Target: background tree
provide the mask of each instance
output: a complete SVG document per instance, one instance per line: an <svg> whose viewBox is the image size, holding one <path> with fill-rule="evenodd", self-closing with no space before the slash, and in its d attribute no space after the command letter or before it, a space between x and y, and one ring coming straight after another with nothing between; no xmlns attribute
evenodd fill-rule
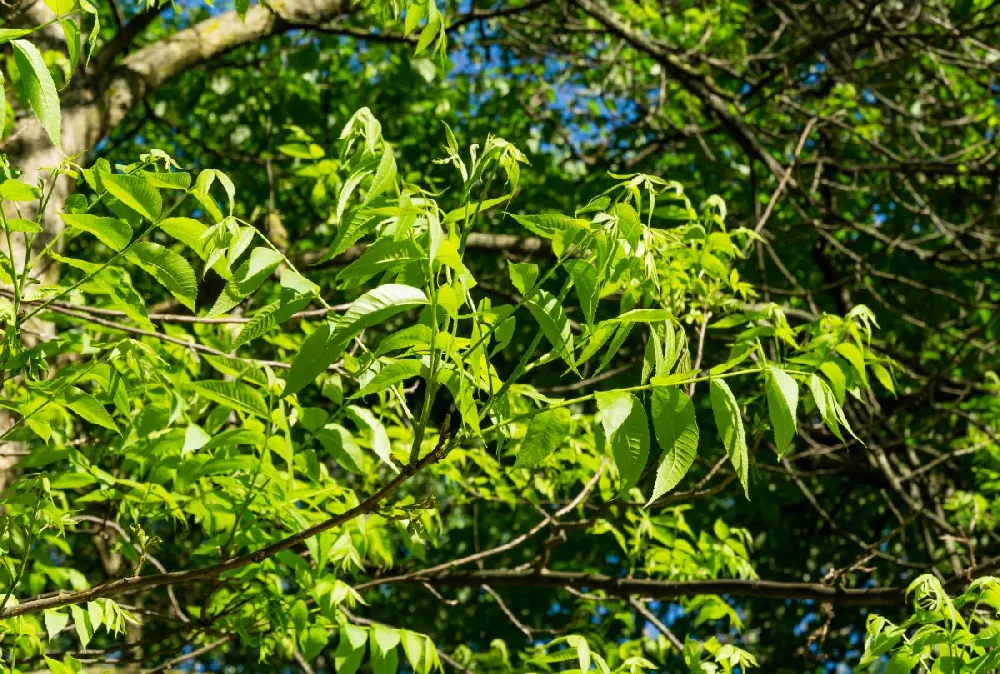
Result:
<svg viewBox="0 0 1000 674"><path fill-rule="evenodd" d="M574 2L424 4L292 2L250 6L244 20L224 6L97 4L98 32L88 11L69 15L96 38L94 54L71 69L62 28L34 32L61 89L62 149L84 167L102 157L126 165L153 148L162 149L186 170L221 169L237 186L233 215L258 227L333 307L354 299L362 289L342 275L373 237L337 249L343 204L370 187L375 170L355 186L338 136L357 109L370 107L399 169L400 193L417 184L432 192L445 213L483 201L458 249L480 299L518 307L525 293L506 262L536 262L543 271L565 256L565 243L544 226L510 217L573 212L637 172L681 182L707 235L716 219L745 229L720 256L660 273L739 274L725 289L686 287L685 311L673 315L691 347L692 371L726 362L760 337L747 358L820 373L854 435L830 427L820 409L799 418L799 437L776 464L765 378L732 379L753 457L747 506L737 465L726 462L707 383L695 384L692 397L701 438L692 471L655 509L639 509L640 496L615 499L614 438L593 429L594 400L575 408L569 445L530 476L511 470L520 447L486 443L487 452L430 469L438 505L433 543L417 554L391 535L359 552L365 569L345 578L370 604L347 610L355 626L374 622L429 634L440 651L474 670L526 666L524 647L569 634L586 636L595 653L641 654L668 672L678 661L671 634L719 638L748 648L768 671L797 672L858 662L865 611L876 607L898 622L905 588L917 574L931 573L953 594L994 569L996 289L996 7L992 2ZM126 575L114 562L140 534L179 543L149 547L164 569L191 569L213 531L185 499L182 517L98 499L65 448L114 435L86 416L55 441L57 456L38 459L38 438L24 437L7 482L67 471L54 502L83 517L66 538L77 580L44 568L52 548L37 545L18 598ZM611 342L606 367L533 366L519 383L555 399L644 384L667 335L642 326ZM178 628L169 596L150 589L151 612L142 635L171 635L132 655L158 667L191 643L201 658L229 663L296 656L284 645ZM50 303L45 314L72 340L37 353L56 370L84 354L86 336L123 335L115 326L154 332L138 317L98 312L130 311L127 301L106 292L74 299L94 311ZM229 354L235 337L228 327L188 321L183 302L133 266L130 279L159 335ZM3 151L28 185L62 160L40 125L16 100ZM80 180L59 177L36 240L81 261L109 257L92 238L58 236ZM482 161L490 132L515 143L529 161L512 180L498 167L462 182L449 155L474 165L466 146L478 141ZM311 322L241 346L240 357L289 364ZM239 549L254 550L297 527L254 499L243 509L254 518ZM114 468L138 493L188 494L158 467L125 461ZM690 213L667 200L662 185L645 187L661 196L632 206L655 229L695 226ZM578 344L592 338L587 302L568 289L561 301ZM267 615L288 614L300 652L316 616L307 600L305 624L293 595ZM346 441L337 431L295 441L333 466ZM462 416L461 402L443 394L427 411L427 452L447 413ZM210 271L189 303L204 318L227 283ZM549 349L532 314L516 321L508 344ZM792 366L783 315L799 349L829 333L825 356ZM232 476L230 517L256 488L258 473L249 465ZM12 14L8 26L40 26L62 9L35 2ZM341 409L336 385L302 391L304 408ZM139 436L202 420L147 414L136 418ZM267 284L258 297L223 311L254 315L280 298L278 284ZM633 307L612 283L594 312L598 321ZM191 370L184 347L133 331L135 336ZM516 373L523 353L512 347L493 354L501 381ZM570 524L540 519L538 508L563 508L584 493ZM878 316L879 330L839 343L837 329L862 331L865 305ZM211 209L192 196L175 214L215 224ZM391 477L385 466L351 485L362 497ZM363 349L342 365L346 392L365 363ZM500 545L501 552L457 569L449 563ZM401 389L402 400L420 412L426 389ZM644 501L657 483L652 467L637 483ZM363 342L377 354L382 333L368 328ZM643 393L654 439L657 401ZM309 667L334 667L336 656L323 652ZM21 405L16 369L7 398ZM81 546L95 536L116 552ZM802 406L817 397L804 378ZM374 586L379 575L401 576L400 582ZM121 406L114 425L128 424L129 407ZM743 582L754 570L773 584ZM217 182L215 208L229 214ZM430 489L421 482L411 493L419 501ZM606 581L560 574L605 574ZM611 206L598 201L585 220ZM13 56L5 73L18 82ZM75 267L63 289L82 278ZM397 451L407 436L388 436Z"/></svg>

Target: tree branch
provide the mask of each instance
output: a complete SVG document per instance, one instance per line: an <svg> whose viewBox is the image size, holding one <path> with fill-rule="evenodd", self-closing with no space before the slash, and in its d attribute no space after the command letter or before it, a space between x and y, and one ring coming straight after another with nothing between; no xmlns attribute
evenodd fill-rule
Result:
<svg viewBox="0 0 1000 674"><path fill-rule="evenodd" d="M123 578L105 583L85 590L27 600L0 611L0 619L91 601L100 598L117 596L155 587L184 584L220 576L224 573L260 563L317 535L346 523L362 515L370 513L382 502L398 490L405 482L422 469L442 459L455 444L455 437L446 442L443 435L434 449L416 462L405 465L397 476L376 493L349 510L258 550L217 564L189 570Z"/></svg>
<svg viewBox="0 0 1000 674"><path fill-rule="evenodd" d="M784 582L752 579L729 579L682 581L663 581L652 579L616 578L607 575L530 569L520 570L503 569L463 572L451 572L433 576L418 573L388 577L365 583L364 588L379 584L426 584L445 587L478 587L482 585L521 587L585 588L589 591L599 590L618 597L673 598L711 594L750 598L785 600L812 600L847 606L871 607L878 606L900 606L905 604L905 591L901 588L878 588L868 589L842 588L815 583Z"/></svg>

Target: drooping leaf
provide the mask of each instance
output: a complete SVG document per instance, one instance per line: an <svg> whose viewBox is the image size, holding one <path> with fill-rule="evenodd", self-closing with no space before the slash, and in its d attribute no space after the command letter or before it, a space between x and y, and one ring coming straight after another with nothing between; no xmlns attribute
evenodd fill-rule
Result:
<svg viewBox="0 0 1000 674"><path fill-rule="evenodd" d="M74 626L76 632L82 648L86 648L89 644L95 631L95 627L91 625L89 614L79 605L74 604L69 607L73 618Z"/></svg>
<svg viewBox="0 0 1000 674"><path fill-rule="evenodd" d="M368 631L363 628L348 624L341 628L339 642L333 656L334 670L339 674L355 674L362 661L368 637Z"/></svg>
<svg viewBox="0 0 1000 674"><path fill-rule="evenodd" d="M867 378L865 368L865 361L864 356L860 349L855 345L849 342L844 342L836 346L836 351L849 362L863 383L867 384Z"/></svg>
<svg viewBox="0 0 1000 674"><path fill-rule="evenodd" d="M326 450L331 454L333 458L347 470L360 475L363 471L364 459L364 454L351 435L346 429L337 424L329 424L323 428L317 430L313 433Z"/></svg>
<svg viewBox="0 0 1000 674"><path fill-rule="evenodd" d="M575 364L573 360L573 337L569 321L558 299L546 291L539 288L525 304L534 319L553 348L554 353L562 357L575 370Z"/></svg>
<svg viewBox="0 0 1000 674"><path fill-rule="evenodd" d="M699 434L694 405L690 398L677 387L654 388L651 397L651 412L653 425L657 441L663 453L657 472L653 492L647 505L652 503L674 488L688 472L696 456L699 439Z"/></svg>
<svg viewBox="0 0 1000 674"><path fill-rule="evenodd" d="M765 381L765 388L769 415L775 439L775 443L779 459L784 454L796 433L796 414L798 402L798 387L794 379L781 369L772 366L767 369Z"/></svg>
<svg viewBox="0 0 1000 674"><path fill-rule="evenodd" d="M808 384L819 413L825 424L841 441L845 441L840 429L842 427L848 431L851 435L860 441L851 428L841 406L837 401L829 385L815 374L810 376Z"/></svg>
<svg viewBox="0 0 1000 674"><path fill-rule="evenodd" d="M809 379L808 384L818 411L824 423L831 432L842 441L845 441L840 430L836 411L837 403L831 388L821 379L816 374L812 374Z"/></svg>
<svg viewBox="0 0 1000 674"><path fill-rule="evenodd" d="M647 416L640 401L631 393L623 391L600 392L595 396L601 415L601 422L604 429L606 441L610 444L613 458L621 480L621 493L627 493L638 481L647 463L649 454L649 433Z"/></svg>
<svg viewBox="0 0 1000 674"><path fill-rule="evenodd" d="M597 268L590 262L578 259L568 260L565 266L572 280L578 298L580 302L580 306L588 325L593 323L599 298L598 277Z"/></svg>
<svg viewBox="0 0 1000 674"><path fill-rule="evenodd" d="M55 639L68 624L70 616L56 610L46 610L43 614L44 623L49 640Z"/></svg>
<svg viewBox="0 0 1000 674"><path fill-rule="evenodd" d="M716 425L726 451L748 499L749 495L748 481L749 473L749 458L746 437L740 408L731 390L725 380L721 378L711 378L710 383L710 394L711 404Z"/></svg>
<svg viewBox="0 0 1000 674"><path fill-rule="evenodd" d="M365 428L369 430L373 449L380 460L394 470L398 470L392 456L390 440L382 423L370 410L354 405L349 405L345 411L348 417L360 428Z"/></svg>
<svg viewBox="0 0 1000 674"><path fill-rule="evenodd" d="M328 643L328 630L320 625L314 625L307 628L301 635L299 641L303 658L307 661L311 661L321 653Z"/></svg>
<svg viewBox="0 0 1000 674"><path fill-rule="evenodd" d="M61 115L58 94L53 80L42 55L33 43L20 39L16 39L11 42L14 49L14 60L20 74L20 85L23 98L30 106L52 143L61 151Z"/></svg>
<svg viewBox="0 0 1000 674"><path fill-rule="evenodd" d="M385 143L382 157L376 170L369 188L365 201L366 204L370 202L376 197L394 185L397 173L397 167L394 153L389 145Z"/></svg>

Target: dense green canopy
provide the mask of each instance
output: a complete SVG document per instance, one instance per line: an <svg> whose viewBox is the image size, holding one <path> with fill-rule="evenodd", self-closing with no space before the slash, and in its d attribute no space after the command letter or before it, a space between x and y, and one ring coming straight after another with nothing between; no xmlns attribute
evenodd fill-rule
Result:
<svg viewBox="0 0 1000 674"><path fill-rule="evenodd" d="M988 672L999 668L1000 544L992 509L1000 492L998 344L1000 9L992 0L762 0L275 1L252 5L120 0L27 0L2 10L4 102L0 318L3 322L0 553L0 667L12 672L114 667L135 671L459 672L879 672Z"/></svg>

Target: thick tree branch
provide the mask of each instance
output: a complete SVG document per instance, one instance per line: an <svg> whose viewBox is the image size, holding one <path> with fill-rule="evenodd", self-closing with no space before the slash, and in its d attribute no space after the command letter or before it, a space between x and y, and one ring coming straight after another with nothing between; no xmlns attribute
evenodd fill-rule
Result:
<svg viewBox="0 0 1000 674"><path fill-rule="evenodd" d="M158 6L147 9L122 26L114 36L101 50L94 58L92 62L92 73L104 73L117 57L129 49L139 35L149 27L169 4L164 2ZM120 11L116 3L115 7L116 13Z"/></svg>

